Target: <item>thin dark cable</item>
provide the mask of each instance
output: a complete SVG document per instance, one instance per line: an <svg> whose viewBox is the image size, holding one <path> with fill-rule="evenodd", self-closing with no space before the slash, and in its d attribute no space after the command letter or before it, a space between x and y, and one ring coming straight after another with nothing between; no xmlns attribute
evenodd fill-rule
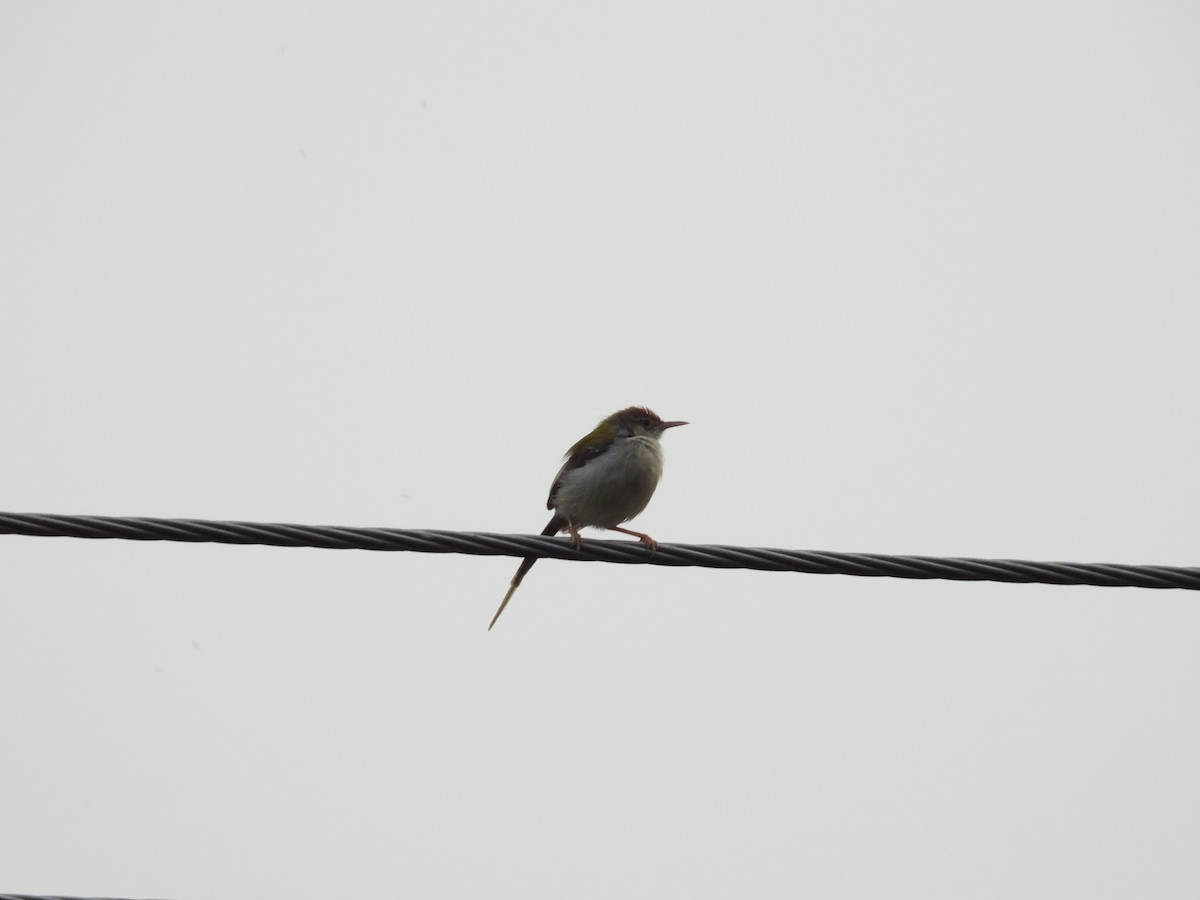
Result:
<svg viewBox="0 0 1200 900"><path fill-rule="evenodd" d="M1200 568L1190 567L955 558L753 548L715 545L661 544L653 555L638 542L587 539L577 552L565 538L447 531L252 523L231 521L0 513L0 534L259 545L549 558L582 561L739 569L898 578L1110 586L1200 590Z"/></svg>

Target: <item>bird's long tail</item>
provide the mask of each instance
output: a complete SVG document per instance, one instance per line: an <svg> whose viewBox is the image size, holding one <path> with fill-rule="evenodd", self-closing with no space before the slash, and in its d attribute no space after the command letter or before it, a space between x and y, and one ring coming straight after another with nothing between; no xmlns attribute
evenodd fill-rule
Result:
<svg viewBox="0 0 1200 900"><path fill-rule="evenodd" d="M511 582L509 588L491 622L488 628L489 632L495 624L522 580L537 560L537 557L527 557L522 561ZM541 535L554 536L567 524L567 518L555 515L542 531Z"/></svg>

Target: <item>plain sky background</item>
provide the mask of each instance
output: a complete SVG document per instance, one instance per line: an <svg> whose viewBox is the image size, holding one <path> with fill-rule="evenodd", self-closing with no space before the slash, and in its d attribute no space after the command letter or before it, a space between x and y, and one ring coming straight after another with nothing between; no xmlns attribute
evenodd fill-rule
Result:
<svg viewBox="0 0 1200 900"><path fill-rule="evenodd" d="M638 525L661 540L813 549L1199 565L1200 7L1190 2L1007 2L1001 3L4 4L0 9L0 365L3 374L0 509L535 533L561 452L610 411L635 403L693 424L666 434L666 478ZM0 891L176 898L461 897L1198 897L1200 889L1200 598L1188 592L945 583L545 562L533 570L494 631L485 632L516 559L3 537L0 553Z"/></svg>

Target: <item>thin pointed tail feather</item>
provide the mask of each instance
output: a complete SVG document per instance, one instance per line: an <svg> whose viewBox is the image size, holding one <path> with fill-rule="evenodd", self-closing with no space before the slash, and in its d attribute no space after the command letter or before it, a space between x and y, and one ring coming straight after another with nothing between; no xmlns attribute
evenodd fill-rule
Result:
<svg viewBox="0 0 1200 900"><path fill-rule="evenodd" d="M509 588L488 627L489 632L490 631L504 610L525 575L532 567L536 561L536 557L531 557L523 560L512 580Z"/></svg>
<svg viewBox="0 0 1200 900"><path fill-rule="evenodd" d="M537 557L528 557L523 559L511 582L508 590L488 627L489 632L504 610L515 591L525 576L537 560ZM557 534L567 522L566 518L555 515L542 531L542 535L551 536Z"/></svg>

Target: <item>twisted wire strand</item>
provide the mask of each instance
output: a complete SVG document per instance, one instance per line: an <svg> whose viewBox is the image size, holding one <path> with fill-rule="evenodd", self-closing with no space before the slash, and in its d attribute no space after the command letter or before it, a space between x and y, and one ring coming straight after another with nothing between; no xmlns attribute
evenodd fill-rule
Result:
<svg viewBox="0 0 1200 900"><path fill-rule="evenodd" d="M116 900L116 898L85 898L72 896L56 895L3 894L0 894L0 900Z"/></svg>
<svg viewBox="0 0 1200 900"><path fill-rule="evenodd" d="M1021 560L958 558L756 548L716 545L660 544L653 555L638 542L587 539L577 552L566 538L450 531L283 524L187 519L0 513L0 534L53 537L225 543L234 544L549 558L581 561L775 571L879 577L1200 590L1200 567L1049 562Z"/></svg>

